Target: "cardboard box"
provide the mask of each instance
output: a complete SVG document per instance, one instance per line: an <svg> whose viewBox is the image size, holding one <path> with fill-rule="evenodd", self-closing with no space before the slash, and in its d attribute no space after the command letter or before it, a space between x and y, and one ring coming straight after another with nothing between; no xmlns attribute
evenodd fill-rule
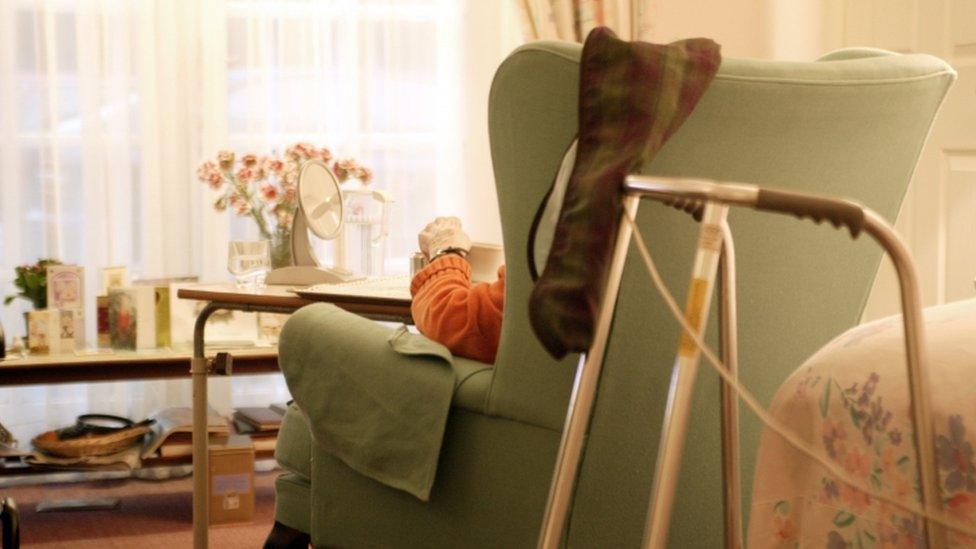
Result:
<svg viewBox="0 0 976 549"><path fill-rule="evenodd" d="M229 437L225 443L209 446L209 473L208 478L210 495L209 514L210 524L220 524L252 521L254 514L254 463L255 453L253 443L248 436L234 435Z"/></svg>

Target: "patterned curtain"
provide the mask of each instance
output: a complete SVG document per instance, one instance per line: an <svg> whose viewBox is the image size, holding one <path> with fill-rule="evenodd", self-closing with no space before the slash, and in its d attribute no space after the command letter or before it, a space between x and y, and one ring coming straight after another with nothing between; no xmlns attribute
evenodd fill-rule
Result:
<svg viewBox="0 0 976 549"><path fill-rule="evenodd" d="M557 40L582 42L593 27L604 26L612 28L620 38L626 40L647 39L651 32L650 20L652 0L516 0L522 17L523 28L526 40Z"/></svg>

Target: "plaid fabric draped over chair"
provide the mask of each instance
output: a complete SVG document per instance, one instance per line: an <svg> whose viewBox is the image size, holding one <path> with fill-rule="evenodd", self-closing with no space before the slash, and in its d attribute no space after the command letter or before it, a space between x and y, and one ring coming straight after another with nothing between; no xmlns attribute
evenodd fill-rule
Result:
<svg viewBox="0 0 976 549"><path fill-rule="evenodd" d="M530 318L536 335L551 354L558 358L569 352L583 352L589 347L602 296L615 232L622 210L621 186L625 177L649 161L689 115L709 85L721 62L719 45L708 39L689 39L663 45L619 40L609 28L601 27L591 31L583 47L580 78L578 151L574 168L567 187L546 265L533 290L530 300Z"/></svg>

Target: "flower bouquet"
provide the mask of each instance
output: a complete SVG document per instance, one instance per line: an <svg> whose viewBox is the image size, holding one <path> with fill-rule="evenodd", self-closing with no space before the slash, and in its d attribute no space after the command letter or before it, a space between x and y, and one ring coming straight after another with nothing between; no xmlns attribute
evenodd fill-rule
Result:
<svg viewBox="0 0 976 549"><path fill-rule="evenodd" d="M36 310L46 309L47 303L47 277L46 270L48 266L61 264L57 259L41 259L33 265L16 266L14 284L19 292L14 295L7 295L3 303L8 306L15 298L22 298L31 302Z"/></svg>
<svg viewBox="0 0 976 549"><path fill-rule="evenodd" d="M219 151L216 161L208 160L201 164L197 171L198 180L221 192L213 207L220 212L230 209L239 216L248 216L254 219L262 238L271 241L271 260L274 268L290 265L292 261L290 242L292 223L298 205L297 190L298 175L302 164L307 160L318 159L328 164L340 183L353 178L367 185L372 179L372 171L350 158L333 161L332 153L326 148L317 148L311 144L302 142L288 147L282 157L247 154L237 157L232 151Z"/></svg>
<svg viewBox="0 0 976 549"><path fill-rule="evenodd" d="M17 294L5 296L4 305L9 305L14 299L19 298L25 299L31 302L35 310L44 310L47 306L47 266L58 265L62 263L54 258L41 259L32 265L23 265L15 267L15 275L14 284L18 291ZM28 312L24 312L25 334L29 334ZM0 337L0 345L4 344Z"/></svg>

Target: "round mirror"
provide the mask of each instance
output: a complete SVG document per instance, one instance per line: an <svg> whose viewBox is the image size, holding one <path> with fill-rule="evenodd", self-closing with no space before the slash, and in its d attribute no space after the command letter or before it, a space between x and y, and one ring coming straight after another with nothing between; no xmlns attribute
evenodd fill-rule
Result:
<svg viewBox="0 0 976 549"><path fill-rule="evenodd" d="M298 205L291 228L292 265L276 268L268 274L267 284L301 286L342 283L363 279L362 275L356 275L345 269L345 259L343 230L344 204L339 181L325 163L320 160L308 160L301 166L297 183ZM318 259L310 241L309 231L321 240L334 240L333 248L334 260L332 266L324 266Z"/></svg>
<svg viewBox="0 0 976 549"><path fill-rule="evenodd" d="M343 217L343 201L339 182L325 163L319 160L310 160L303 165L300 171L298 181L298 191L299 207L309 230L318 237L325 240L330 240L338 236L342 227Z"/></svg>

